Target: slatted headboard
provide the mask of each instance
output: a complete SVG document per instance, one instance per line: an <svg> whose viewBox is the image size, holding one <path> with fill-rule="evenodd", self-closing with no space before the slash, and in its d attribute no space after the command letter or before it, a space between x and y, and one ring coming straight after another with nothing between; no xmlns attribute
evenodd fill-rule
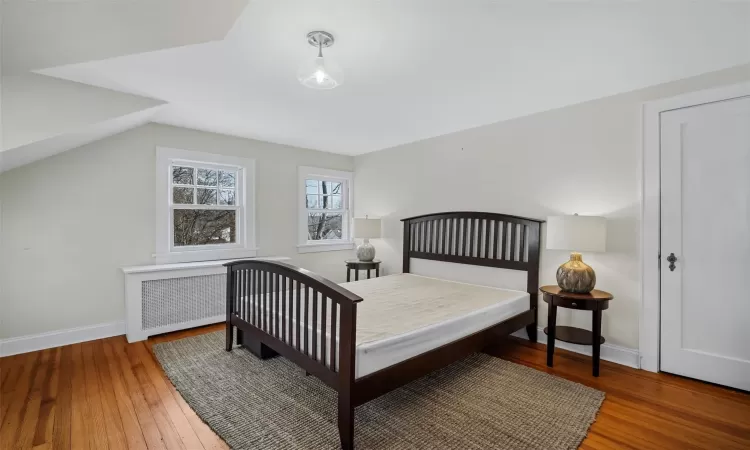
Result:
<svg viewBox="0 0 750 450"><path fill-rule="evenodd" d="M541 229L542 220L485 212L443 212L412 217L404 219L403 244L403 273L410 273L410 259L414 258L527 271L527 291L531 296L532 310L537 308Z"/></svg>

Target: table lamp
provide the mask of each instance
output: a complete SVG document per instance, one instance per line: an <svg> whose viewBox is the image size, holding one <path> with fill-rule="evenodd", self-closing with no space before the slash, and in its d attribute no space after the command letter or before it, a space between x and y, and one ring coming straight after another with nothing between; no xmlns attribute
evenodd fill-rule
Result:
<svg viewBox="0 0 750 450"><path fill-rule="evenodd" d="M548 217L547 222L546 248L550 250L571 250L570 260L559 267L556 276L559 287L564 291L576 293L588 293L595 288L596 278L594 270L582 261L581 251L604 252L606 240L606 221L605 217L589 216L581 216L577 215L571 215Z"/></svg>
<svg viewBox="0 0 750 450"><path fill-rule="evenodd" d="M358 246L356 250L357 258L361 261L369 262L373 260L375 256L375 247L371 244L368 239L381 237L381 219L371 219L367 218L354 218L354 238L360 238L364 239L363 243Z"/></svg>

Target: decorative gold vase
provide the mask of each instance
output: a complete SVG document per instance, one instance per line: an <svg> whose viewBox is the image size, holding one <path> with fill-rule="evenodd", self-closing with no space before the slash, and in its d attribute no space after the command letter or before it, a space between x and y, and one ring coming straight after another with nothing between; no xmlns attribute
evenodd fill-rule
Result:
<svg viewBox="0 0 750 450"><path fill-rule="evenodd" d="M582 257L580 253L576 252L572 252L570 256L570 260L559 267L556 274L557 282L560 288L565 291L575 293L588 293L595 288L596 278L594 270L582 261Z"/></svg>

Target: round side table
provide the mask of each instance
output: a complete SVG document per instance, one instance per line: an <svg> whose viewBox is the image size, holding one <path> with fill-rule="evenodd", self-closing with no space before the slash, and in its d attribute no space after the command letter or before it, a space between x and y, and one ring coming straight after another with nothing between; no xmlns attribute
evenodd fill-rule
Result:
<svg viewBox="0 0 750 450"><path fill-rule="evenodd" d="M355 281L359 281L359 270L367 270L367 278L370 279L370 271L374 269L376 273L376 277L379 277L379 268L381 261L376 259L372 261L362 261L356 259L348 260L345 261L347 268L347 282L351 282L351 271L354 270L355 276Z"/></svg>
<svg viewBox="0 0 750 450"><path fill-rule="evenodd" d="M554 346L556 339L566 342L583 345L593 345L593 376L599 377L600 355L600 345L606 341L601 335L601 325L602 311L608 309L609 303L613 298L612 294L595 289L586 294L580 294L563 291L559 286L541 286L544 302L548 303L548 326L543 331L548 335L547 354L547 366L553 367ZM592 331L574 327L556 325L557 307L562 307L571 309L592 311Z"/></svg>

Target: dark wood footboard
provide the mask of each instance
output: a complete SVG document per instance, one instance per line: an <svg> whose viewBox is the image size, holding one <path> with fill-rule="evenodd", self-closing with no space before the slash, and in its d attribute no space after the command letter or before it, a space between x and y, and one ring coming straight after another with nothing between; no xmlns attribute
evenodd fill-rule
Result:
<svg viewBox="0 0 750 450"><path fill-rule="evenodd" d="M231 352L234 342L233 332L236 326L238 341L259 357L266 358L278 354L287 358L337 391L339 398L339 429L343 448L352 448L354 415L353 391L354 383L357 304L363 299L336 284L309 271L279 261L244 260L227 263L226 332L226 350Z"/></svg>
<svg viewBox="0 0 750 450"><path fill-rule="evenodd" d="M279 354L293 361L307 372L315 375L333 388L338 388L353 376L354 334L356 327L356 304L363 299L334 283L306 270L279 261L246 260L227 263L227 317L226 350L230 351L234 342L233 331L237 327L238 343L245 343L249 350L261 357L268 357Z"/></svg>

